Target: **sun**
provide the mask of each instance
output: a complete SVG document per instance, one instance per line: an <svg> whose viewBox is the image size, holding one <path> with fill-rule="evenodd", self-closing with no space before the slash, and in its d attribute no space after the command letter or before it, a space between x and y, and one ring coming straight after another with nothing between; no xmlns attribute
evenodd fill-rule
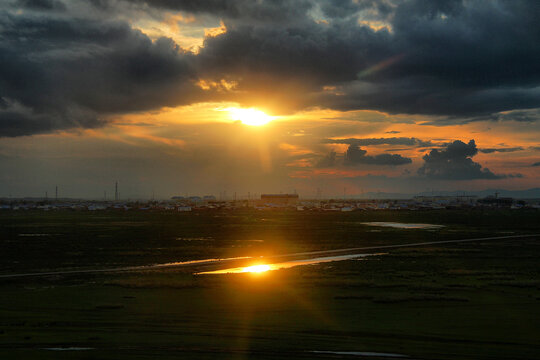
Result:
<svg viewBox="0 0 540 360"><path fill-rule="evenodd" d="M259 273L268 271L272 268L268 265L255 265L253 266L245 267L242 272Z"/></svg>
<svg viewBox="0 0 540 360"><path fill-rule="evenodd" d="M229 112L231 119L237 121L241 121L243 124L251 126L261 126L266 124L273 120L274 117L270 116L266 114L262 111L252 108L242 109L244 108L228 108L227 111Z"/></svg>

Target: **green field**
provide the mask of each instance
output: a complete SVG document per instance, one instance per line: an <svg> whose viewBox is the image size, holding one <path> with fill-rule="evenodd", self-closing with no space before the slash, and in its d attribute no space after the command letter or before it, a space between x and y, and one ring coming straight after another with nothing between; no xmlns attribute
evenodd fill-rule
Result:
<svg viewBox="0 0 540 360"><path fill-rule="evenodd" d="M157 271L119 272L0 279L0 359L186 359L256 359L365 358L360 356L314 353L310 351L372 352L402 354L414 359L540 359L540 237L390 249L384 254L367 258L299 267L260 274L192 275L202 267L164 269ZM0 275L34 272L80 269L96 269L223 257L273 255L308 251L485 237L540 233L540 211L479 210L381 211L341 213L267 212L245 211L185 213L118 211L88 212L0 212ZM431 230L378 228L361 224L370 221L385 221L440 224L446 227ZM55 351L50 348L87 348L79 351Z"/></svg>

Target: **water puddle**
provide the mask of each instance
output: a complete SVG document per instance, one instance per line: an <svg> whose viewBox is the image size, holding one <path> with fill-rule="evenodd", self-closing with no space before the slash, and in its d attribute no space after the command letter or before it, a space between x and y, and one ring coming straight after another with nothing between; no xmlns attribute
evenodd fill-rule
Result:
<svg viewBox="0 0 540 360"><path fill-rule="evenodd" d="M249 259L252 257L233 257L229 258L212 258L208 259L194 260L179 262L175 262L159 264L150 265L136 266L116 269L120 271L125 270L136 270L157 269L171 267L176 267L188 265L201 265L218 262L222 262L234 260L242 260Z"/></svg>
<svg viewBox="0 0 540 360"><path fill-rule="evenodd" d="M268 264L262 264L260 263L253 266L263 266L246 271L246 267L221 270L210 272L203 272L198 274L218 274L246 272L260 272L302 265L306 265L327 262L353 259L373 255L381 255L380 253L344 255L329 256L327 255L348 252L368 251L397 248L459 243L487 241L532 238L540 236L540 234L525 234L523 235L512 235L488 237L424 242L402 244L384 245L328 250L306 252L271 256L272 258L287 257L292 257L324 255L328 256L322 257ZM158 264L149 265L99 269L76 269L29 273L7 274L0 274L0 279L39 276L63 275L76 274L109 273L148 270L152 270L197 265L210 265L238 260L256 259L253 257L234 257L230 258L215 258ZM422 224L403 224L408 226L415 225L442 227L442 225ZM382 224L377 222L367 224Z"/></svg>
<svg viewBox="0 0 540 360"><path fill-rule="evenodd" d="M386 222L362 222L363 225L383 227L387 227L403 229L436 229L444 227L444 225L427 224L421 223L408 223Z"/></svg>
<svg viewBox="0 0 540 360"><path fill-rule="evenodd" d="M374 255L381 255L379 254L347 254L349 255L331 256L289 261L284 262L267 264L257 264L249 266L223 269L219 270L202 272L196 273L196 275L219 274L249 273L258 273L289 268L297 266L310 265L338 261L357 259Z"/></svg>
<svg viewBox="0 0 540 360"><path fill-rule="evenodd" d="M204 265L229 261L250 259L252 257L232 257L230 258L215 258L195 260L148 265L113 268L101 269L91 269L69 270L45 272L14 274L4 274L0 275L0 278L11 278L35 276L52 276L59 275L82 274L109 273L119 272L136 271L154 270L195 265Z"/></svg>
<svg viewBox="0 0 540 360"><path fill-rule="evenodd" d="M41 237L54 236L63 235L61 234L57 234L39 233L19 233L18 236L21 237Z"/></svg>
<svg viewBox="0 0 540 360"><path fill-rule="evenodd" d="M214 241L214 239L210 237L177 237L176 240L179 241Z"/></svg>
<svg viewBox="0 0 540 360"><path fill-rule="evenodd" d="M335 351L309 351L312 353L324 354L347 355L354 356L373 357L377 357L398 358L408 358L408 356L407 355L391 353L368 352L355 352Z"/></svg>
<svg viewBox="0 0 540 360"><path fill-rule="evenodd" d="M88 347L54 347L50 348L44 348L41 350L56 351L83 351L94 350L94 348Z"/></svg>

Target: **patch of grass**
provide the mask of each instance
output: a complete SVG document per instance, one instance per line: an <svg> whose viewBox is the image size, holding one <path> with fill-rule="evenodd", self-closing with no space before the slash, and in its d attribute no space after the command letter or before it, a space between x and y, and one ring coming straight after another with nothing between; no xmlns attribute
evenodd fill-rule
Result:
<svg viewBox="0 0 540 360"><path fill-rule="evenodd" d="M389 294L389 295L378 297L373 298L372 301L376 303L395 303L415 301L455 301L466 302L470 300L465 297L452 296L439 294Z"/></svg>
<svg viewBox="0 0 540 360"><path fill-rule="evenodd" d="M0 359L55 359L72 356L66 353L40 350L49 347L87 347L95 350L77 352L77 358L126 359L228 358L295 359L315 358L305 350L392 352L425 359L540 359L540 309L539 305L540 243L535 238L394 250L360 261L347 261L288 269L256 275L195 276L183 269L13 279L0 281ZM205 258L244 256L489 236L505 231L524 233L540 231L539 212L482 211L471 211L314 213L278 212L178 213L100 212L0 213L0 272L7 273L74 267L96 268L112 266L142 265ZM447 225L435 231L394 229L375 232L358 223L371 221L419 222ZM208 238L214 241L177 241L178 238ZM45 236L17 236L21 233L52 234ZM330 358L334 355L316 355L320 358Z"/></svg>

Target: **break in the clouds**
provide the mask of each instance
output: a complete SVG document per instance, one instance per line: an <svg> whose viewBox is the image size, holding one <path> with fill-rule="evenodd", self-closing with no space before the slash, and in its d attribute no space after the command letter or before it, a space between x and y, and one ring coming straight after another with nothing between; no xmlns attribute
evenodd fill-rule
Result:
<svg viewBox="0 0 540 360"><path fill-rule="evenodd" d="M274 113L290 113L310 108L326 108L338 110L376 110L393 114L424 114L439 119L489 119L495 121L538 121L540 104L540 24L540 4L535 0L505 0L483 1L373 0L357 1L304 0L259 1L237 0L133 1L123 0L64 1L58 0L10 0L0 6L0 136L19 136L64 129L102 126L111 115L211 101L234 101L246 106L260 106ZM208 34L198 51L188 51L171 38L150 36L143 20L162 21L181 15L193 21L223 23L224 31ZM234 84L225 88L200 86L201 82Z"/></svg>
<svg viewBox="0 0 540 360"><path fill-rule="evenodd" d="M434 179L458 180L486 179L491 180L509 177L518 177L522 175L516 174L509 175L503 174L495 174L487 168L483 168L481 164L473 161L472 159L478 152L476 144L474 140L470 140L468 144L458 140L449 144L444 150L433 149L423 157L424 165L418 169L418 175Z"/></svg>

